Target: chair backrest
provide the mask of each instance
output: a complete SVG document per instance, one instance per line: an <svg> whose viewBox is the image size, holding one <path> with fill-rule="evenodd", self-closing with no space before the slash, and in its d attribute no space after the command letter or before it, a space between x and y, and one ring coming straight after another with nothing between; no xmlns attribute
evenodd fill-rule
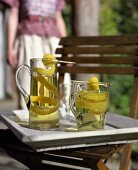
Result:
<svg viewBox="0 0 138 170"><path fill-rule="evenodd" d="M76 74L81 73L94 74L92 73L105 74L112 74L129 75L133 75L134 77L134 81L132 98L131 103L130 117L136 117L136 116L138 112L138 35L121 35L117 36L103 36L81 37L65 37L61 39L59 45L61 45L60 47L56 49L56 54L61 54L63 60L69 61L73 61L77 64L67 64L63 65L63 64L59 67L59 71L60 75L65 74L63 73L67 72L73 75Z"/></svg>

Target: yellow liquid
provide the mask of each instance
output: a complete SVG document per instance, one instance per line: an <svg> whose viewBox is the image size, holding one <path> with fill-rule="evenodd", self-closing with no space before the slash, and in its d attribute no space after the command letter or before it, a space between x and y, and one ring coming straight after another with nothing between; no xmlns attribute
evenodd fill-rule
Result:
<svg viewBox="0 0 138 170"><path fill-rule="evenodd" d="M78 126L79 130L93 130L100 129L104 128L105 116L106 111L108 110L108 106L109 94L108 92L101 92L83 91L78 92L80 93L75 93L75 102L76 108L75 117L76 117L78 122Z"/></svg>
<svg viewBox="0 0 138 170"><path fill-rule="evenodd" d="M30 100L29 119L29 124L31 128L44 130L57 128L59 125L58 105L58 97L57 82L57 78L53 76L46 76L38 75L36 76L32 76L31 79L31 83Z"/></svg>

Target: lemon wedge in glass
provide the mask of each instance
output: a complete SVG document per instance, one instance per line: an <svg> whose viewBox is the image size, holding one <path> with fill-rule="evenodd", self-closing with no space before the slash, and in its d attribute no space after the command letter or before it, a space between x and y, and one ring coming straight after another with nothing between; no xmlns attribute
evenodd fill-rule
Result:
<svg viewBox="0 0 138 170"><path fill-rule="evenodd" d="M99 90L99 79L96 77L91 77L88 81L88 86L90 90Z"/></svg>

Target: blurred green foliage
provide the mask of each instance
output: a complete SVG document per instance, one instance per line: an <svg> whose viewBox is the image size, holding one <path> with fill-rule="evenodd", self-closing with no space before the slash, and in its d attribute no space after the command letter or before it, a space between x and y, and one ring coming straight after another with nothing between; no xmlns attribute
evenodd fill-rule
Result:
<svg viewBox="0 0 138 170"><path fill-rule="evenodd" d="M119 0L111 0L113 1L107 0L101 0L100 11L100 34L103 35L114 35L118 34L118 31L116 19L118 17L118 13L115 11L114 11L113 7L117 5Z"/></svg>
<svg viewBox="0 0 138 170"><path fill-rule="evenodd" d="M109 81L111 83L110 92L110 111L115 113L122 114L126 116L128 116L130 109L130 103L131 105L130 101L132 94L132 89L133 77L131 76L114 75L113 75L109 75L111 76L104 76L104 81Z"/></svg>
<svg viewBox="0 0 138 170"><path fill-rule="evenodd" d="M138 32L138 0L120 0L119 3L116 4L113 8L113 10L117 12L118 14L118 19L117 17L118 25L118 31L122 34L137 34Z"/></svg>
<svg viewBox="0 0 138 170"><path fill-rule="evenodd" d="M138 0L101 0L100 15L100 33L103 35L108 35L125 34L137 34L138 32Z"/></svg>

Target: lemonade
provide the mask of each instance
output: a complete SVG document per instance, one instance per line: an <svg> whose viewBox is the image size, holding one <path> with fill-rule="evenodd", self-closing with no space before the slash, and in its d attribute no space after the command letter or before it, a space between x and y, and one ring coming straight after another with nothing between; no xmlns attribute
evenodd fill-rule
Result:
<svg viewBox="0 0 138 170"><path fill-rule="evenodd" d="M30 102L29 117L30 127L40 129L40 126L42 130L47 129L53 128L57 128L59 125L58 106L58 95L56 90L57 86L57 78L53 76L47 76L37 75L31 77L31 83Z"/></svg>
<svg viewBox="0 0 138 170"><path fill-rule="evenodd" d="M90 130L103 129L105 124L105 115L108 109L109 103L109 83L99 82L98 78L97 77L93 77L86 81L81 81L73 80L72 83L72 90L70 99L70 103L71 109L76 119L77 123L77 130L81 131Z"/></svg>
<svg viewBox="0 0 138 170"><path fill-rule="evenodd" d="M104 125L105 114L108 108L108 103L109 93L107 92L101 92L101 93L94 91L82 91L75 93L75 102L76 108L75 117L76 117L78 121L78 125L80 130L88 130L97 129L101 129L105 126Z"/></svg>

